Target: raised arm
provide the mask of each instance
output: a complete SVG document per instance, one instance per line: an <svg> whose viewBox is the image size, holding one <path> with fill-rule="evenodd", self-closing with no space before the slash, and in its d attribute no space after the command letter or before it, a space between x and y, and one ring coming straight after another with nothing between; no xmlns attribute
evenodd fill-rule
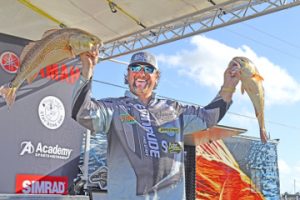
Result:
<svg viewBox="0 0 300 200"><path fill-rule="evenodd" d="M238 83L240 79L240 71L239 66L233 65L229 65L226 69L224 73L224 80L220 90L216 97L207 105L203 108L198 108L193 106L189 106L185 107L184 116L184 120L185 128L184 130L185 134L196 132L211 127L215 125L223 118L230 106L232 102L232 98L235 88Z"/></svg>
<svg viewBox="0 0 300 200"><path fill-rule="evenodd" d="M232 65L230 61L228 66L224 72L224 77L223 84L218 94L215 99L206 106L204 108L206 111L209 120L207 120L207 126L209 127L214 125L220 121L223 118L232 102L233 93L235 92L236 85L237 85L240 79L240 67L236 65Z"/></svg>
<svg viewBox="0 0 300 200"><path fill-rule="evenodd" d="M93 132L107 132L111 121L112 112L111 108L109 108L102 102L91 98L91 87L93 72L98 60L98 51L96 52L87 52L80 55L80 57L82 64L81 74L80 78L76 84L73 92L72 113L72 118L76 120L80 124Z"/></svg>
<svg viewBox="0 0 300 200"><path fill-rule="evenodd" d="M232 100L233 93L235 92L236 85L237 85L240 79L240 67L237 65L229 64L224 73L224 79L223 84L219 93L221 97L222 97L224 101L229 102Z"/></svg>

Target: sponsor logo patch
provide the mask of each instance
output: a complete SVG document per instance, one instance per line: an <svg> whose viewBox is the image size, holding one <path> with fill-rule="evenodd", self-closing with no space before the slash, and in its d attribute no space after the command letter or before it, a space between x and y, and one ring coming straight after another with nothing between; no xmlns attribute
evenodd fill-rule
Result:
<svg viewBox="0 0 300 200"><path fill-rule="evenodd" d="M17 73L18 69L20 65L20 61L18 56L14 53L9 51L4 51L0 56L0 64L3 70L9 73L13 74Z"/></svg>
<svg viewBox="0 0 300 200"><path fill-rule="evenodd" d="M68 186L68 177L66 176L47 176L37 175L21 174L17 174L16 177L16 193L19 194L67 194Z"/></svg>
<svg viewBox="0 0 300 200"><path fill-rule="evenodd" d="M173 127L160 127L159 129L158 127L158 132L161 133L167 134L168 135L172 137L172 136L176 136L174 135L179 133L179 128Z"/></svg>
<svg viewBox="0 0 300 200"><path fill-rule="evenodd" d="M40 120L45 127L49 129L56 129L60 127L63 123L65 116L65 109L63 104L59 98L52 96L48 96L44 98L43 98L40 103L38 108L38 112Z"/></svg>
<svg viewBox="0 0 300 200"><path fill-rule="evenodd" d="M135 123L136 123L136 121L133 116L132 116L128 114L121 114L120 116L120 120L123 122L132 124Z"/></svg>
<svg viewBox="0 0 300 200"><path fill-rule="evenodd" d="M180 153L182 150L182 148L180 144L176 142L174 143L169 143L168 148L168 152L171 153Z"/></svg>
<svg viewBox="0 0 300 200"><path fill-rule="evenodd" d="M175 113L170 111L161 111L153 113L157 119L159 119L161 121L172 121L176 119L177 117Z"/></svg>

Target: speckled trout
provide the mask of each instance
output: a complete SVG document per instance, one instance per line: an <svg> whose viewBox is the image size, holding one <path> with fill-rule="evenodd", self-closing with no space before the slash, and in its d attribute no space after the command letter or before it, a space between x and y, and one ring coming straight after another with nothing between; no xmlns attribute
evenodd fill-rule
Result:
<svg viewBox="0 0 300 200"><path fill-rule="evenodd" d="M61 62L68 59L73 58L78 55L84 52L93 51L98 49L102 44L101 40L97 37L89 33L79 29L71 28L67 28L63 29L58 29L46 31L43 36L42 39L34 42L30 42L27 46L24 47L20 56L20 62L21 64L18 72L11 82L0 87L0 94L5 100L8 106L11 107L15 100L16 96L16 92L26 79L29 85L36 77L41 69L49 65Z"/></svg>
<svg viewBox="0 0 300 200"><path fill-rule="evenodd" d="M259 73L255 65L248 58L244 57L234 57L230 63L231 64L237 64L241 67L240 72L241 72L240 76L241 82L241 91L243 95L245 90L246 91L251 100L255 110L256 116L258 120L260 131L260 136L262 143L266 143L268 139L265 128L264 115L264 89L262 84L263 78Z"/></svg>

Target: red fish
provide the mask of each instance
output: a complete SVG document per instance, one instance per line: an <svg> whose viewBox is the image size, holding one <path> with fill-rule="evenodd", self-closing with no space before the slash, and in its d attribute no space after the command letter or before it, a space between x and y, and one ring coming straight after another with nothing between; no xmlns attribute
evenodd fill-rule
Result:
<svg viewBox="0 0 300 200"><path fill-rule="evenodd" d="M232 64L236 64L240 66L240 73L241 73L240 77L242 85L241 90L241 91L243 95L245 90L246 91L251 100L255 110L256 116L258 120L260 131L260 137L262 142L265 143L267 142L268 138L265 127L264 112L264 90L262 82L264 80L263 78L259 73L252 61L245 57L234 57L230 63L232 66Z"/></svg>
<svg viewBox="0 0 300 200"><path fill-rule="evenodd" d="M97 48L99 48L102 43L100 39L93 35L82 30L73 28L66 28L62 29L52 30L45 32L41 40L29 43L23 50L20 57L21 63L20 70L10 83L4 85L0 87L0 94L5 100L8 106L11 107L15 100L16 96L16 92L25 80L30 84L36 77L36 76L41 69L49 65L60 62L67 59L72 58L84 52L95 50Z"/></svg>

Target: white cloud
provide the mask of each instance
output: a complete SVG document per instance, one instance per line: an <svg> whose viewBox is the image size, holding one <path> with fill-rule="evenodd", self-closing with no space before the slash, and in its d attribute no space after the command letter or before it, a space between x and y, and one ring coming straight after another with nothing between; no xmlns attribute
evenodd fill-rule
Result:
<svg viewBox="0 0 300 200"><path fill-rule="evenodd" d="M278 163L279 173L283 175L289 175L291 173L292 169L290 167L284 160L280 159L279 158Z"/></svg>
<svg viewBox="0 0 300 200"><path fill-rule="evenodd" d="M298 161L294 167L297 174L299 174L300 172L300 161Z"/></svg>
<svg viewBox="0 0 300 200"><path fill-rule="evenodd" d="M296 193L300 191L300 174L299 176L300 168L300 161L296 161L296 163L293 161L288 162L282 159L279 159L278 162L279 173L280 179L280 187L281 193L287 192L292 193L294 193L294 188Z"/></svg>
<svg viewBox="0 0 300 200"><path fill-rule="evenodd" d="M259 56L250 48L245 45L239 48L235 48L231 47L212 39L200 35L198 36L192 37L191 42L195 47L194 49L182 50L176 53L176 55L158 55L158 61L170 67L178 69L179 75L188 77L200 85L207 86L214 89L219 89L223 82L223 73L231 59L236 56L243 56L247 57L255 63L260 73L264 78L265 99L266 105L294 103L300 100L300 84L284 69L268 60L267 58Z"/></svg>
<svg viewBox="0 0 300 200"><path fill-rule="evenodd" d="M288 192L288 193L292 193L293 191L292 187L295 176L295 175L292 168L290 167L290 163L288 163L284 160L280 159L278 161L279 174L280 178L280 189L281 193Z"/></svg>

